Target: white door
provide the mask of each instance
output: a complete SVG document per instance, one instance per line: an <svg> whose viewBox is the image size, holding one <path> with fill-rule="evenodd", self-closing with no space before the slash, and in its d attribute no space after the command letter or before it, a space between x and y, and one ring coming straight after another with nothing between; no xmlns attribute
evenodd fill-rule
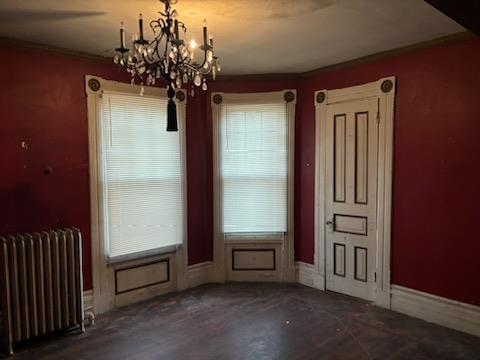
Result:
<svg viewBox="0 0 480 360"><path fill-rule="evenodd" d="M377 110L378 98L327 105L326 144L325 202L326 289L373 301L373 290L375 281L376 241L377 142L378 134Z"/></svg>

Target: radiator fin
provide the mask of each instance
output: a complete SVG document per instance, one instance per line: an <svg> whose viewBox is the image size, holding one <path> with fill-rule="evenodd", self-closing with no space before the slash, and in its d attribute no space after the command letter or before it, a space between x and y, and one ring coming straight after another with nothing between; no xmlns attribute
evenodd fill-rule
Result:
<svg viewBox="0 0 480 360"><path fill-rule="evenodd" d="M27 268L27 289L29 289L29 301L28 305L30 317L29 319L30 325L30 333L32 337L38 336L38 330L37 307L37 295L36 274L37 270L35 262L35 258L33 238L32 236L28 234L24 238L26 252Z"/></svg>
<svg viewBox="0 0 480 360"><path fill-rule="evenodd" d="M46 297L44 276L45 274L44 258L43 245L43 241L39 233L34 233L33 238L35 260L36 270L36 280L37 302L37 314L38 334L42 335L46 333L46 314L45 310L46 306L45 295Z"/></svg>
<svg viewBox="0 0 480 360"><path fill-rule="evenodd" d="M11 234L8 238L9 242L9 260L11 277L10 280L12 299L11 307L13 322L13 335L14 341L19 341L22 339L21 322L21 308L19 288L18 264L17 247L16 240Z"/></svg>
<svg viewBox="0 0 480 360"><path fill-rule="evenodd" d="M45 301L46 323L46 332L52 332L54 329L54 315L53 292L53 286L52 263L52 249L50 235L46 232L42 232L43 249L44 253L45 279Z"/></svg>
<svg viewBox="0 0 480 360"><path fill-rule="evenodd" d="M27 272L26 251L25 247L25 243L23 237L17 234L16 240L17 244L18 267L18 273L20 282L19 287L20 299L21 307L20 311L21 317L21 322L22 338L30 338L29 317L29 304L28 295Z"/></svg>

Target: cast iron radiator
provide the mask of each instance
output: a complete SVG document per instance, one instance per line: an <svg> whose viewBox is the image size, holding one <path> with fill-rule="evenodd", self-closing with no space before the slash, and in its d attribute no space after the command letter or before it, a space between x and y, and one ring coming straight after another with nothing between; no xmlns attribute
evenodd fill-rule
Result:
<svg viewBox="0 0 480 360"><path fill-rule="evenodd" d="M13 354L13 344L51 333L77 328L84 333L83 301L82 254L82 243L81 234L78 229L72 228L38 233L0 237L0 267L2 307L3 339L5 349L9 354Z"/></svg>

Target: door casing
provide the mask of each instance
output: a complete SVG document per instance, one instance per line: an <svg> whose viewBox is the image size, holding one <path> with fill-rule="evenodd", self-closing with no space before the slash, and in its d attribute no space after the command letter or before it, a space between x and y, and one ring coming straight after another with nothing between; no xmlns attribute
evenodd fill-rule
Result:
<svg viewBox="0 0 480 360"><path fill-rule="evenodd" d="M314 97L316 124L316 159L315 182L315 238L314 271L320 278L325 289L326 271L325 234L326 229L325 218L325 186L326 152L326 133L327 105L358 100L370 99L374 98L378 99L379 123L378 134L377 201L376 205L377 215L376 250L376 262L375 266L376 280L373 290L372 299L375 304L390 309L391 285L390 276L391 228L392 180L393 156L394 105L396 84L396 77L390 76L373 82L341 89L329 90L325 89L316 91Z"/></svg>

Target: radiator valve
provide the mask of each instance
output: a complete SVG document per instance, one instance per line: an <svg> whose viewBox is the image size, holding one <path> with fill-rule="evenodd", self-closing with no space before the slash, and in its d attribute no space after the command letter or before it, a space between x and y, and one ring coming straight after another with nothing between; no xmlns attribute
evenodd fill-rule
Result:
<svg viewBox="0 0 480 360"><path fill-rule="evenodd" d="M95 322L95 316L93 312L94 311L86 311L85 314L85 326L93 326Z"/></svg>

